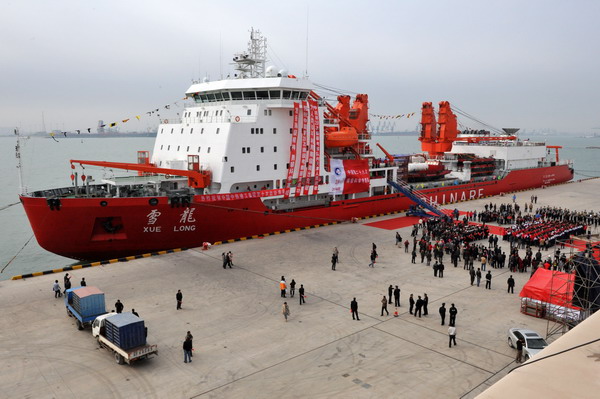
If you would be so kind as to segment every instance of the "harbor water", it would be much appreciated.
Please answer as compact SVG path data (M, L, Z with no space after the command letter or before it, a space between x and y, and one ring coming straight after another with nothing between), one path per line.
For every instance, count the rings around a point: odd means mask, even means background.
M136 162L137 151L141 150L152 151L154 138L143 137L139 138L88 138L83 135L74 138L26 138L22 139L21 151L23 184L30 191L71 185L69 159L77 159L125 162ZM63 267L78 262L45 251L37 243L23 209L18 202L19 182L15 153L16 137L0 137L0 186L0 224L2 231L0 243L0 280L4 280L16 275ZM560 155L561 159L572 159L575 163L575 179L581 179L600 176L600 149L588 148L600 146L600 138L582 138L564 135L559 137L530 137L535 141L545 141L549 144L563 146ZM392 135L374 137L371 145L377 157L383 157L383 153L376 147L376 143L380 144L389 152L395 154L412 154L420 151L420 143L417 136ZM86 168L86 175L91 176L97 181L104 177L109 177L120 172L106 171L99 168Z

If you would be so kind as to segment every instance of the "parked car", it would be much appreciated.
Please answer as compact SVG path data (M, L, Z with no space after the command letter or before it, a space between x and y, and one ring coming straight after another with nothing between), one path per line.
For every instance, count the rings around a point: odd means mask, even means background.
M523 353L524 361L528 360L534 356L548 345L546 341L537 333L531 330L518 328L512 328L508 330L508 345L513 348L516 348L516 341L522 338L524 342L523 347Z

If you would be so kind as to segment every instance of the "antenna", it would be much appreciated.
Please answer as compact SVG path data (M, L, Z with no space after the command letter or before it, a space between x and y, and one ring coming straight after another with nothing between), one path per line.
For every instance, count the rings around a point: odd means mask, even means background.
M306 22L306 38L305 59L305 68L304 77L308 79L308 56L309 36L308 37L309 29L309 7L307 3Z
M223 78L222 58L222 39L221 34L220 32L219 39L219 60L220 76L220 80L224 79Z

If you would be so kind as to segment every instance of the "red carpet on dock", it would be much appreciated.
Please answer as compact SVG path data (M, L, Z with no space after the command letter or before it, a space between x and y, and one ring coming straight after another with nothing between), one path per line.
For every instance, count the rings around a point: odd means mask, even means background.
M389 230L393 230L402 228L410 226L417 224L420 218L413 216L402 216L404 217L399 217L380 221L367 223L363 225Z

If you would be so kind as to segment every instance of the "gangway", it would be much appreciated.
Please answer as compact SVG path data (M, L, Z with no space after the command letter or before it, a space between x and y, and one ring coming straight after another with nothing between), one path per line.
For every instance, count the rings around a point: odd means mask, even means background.
M437 208L436 203L430 200L418 191L413 190L413 188L403 181L393 182L395 181L388 180L387 183L394 188L399 192L403 194L409 198L417 204L439 216L446 216L441 210Z

